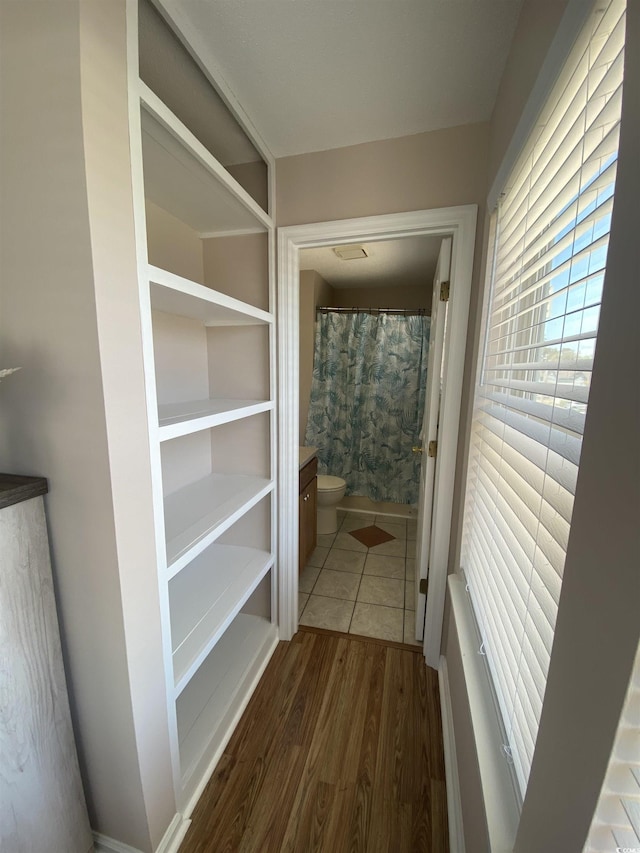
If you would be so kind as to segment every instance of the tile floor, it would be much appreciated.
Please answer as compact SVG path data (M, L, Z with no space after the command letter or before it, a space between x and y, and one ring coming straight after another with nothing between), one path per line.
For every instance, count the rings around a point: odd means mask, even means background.
M318 545L299 577L299 602L300 624L417 645L415 638L414 586L416 522L392 516L365 514L338 510L339 529L336 534L318 536ZM394 536L393 540L368 548L348 533L374 524Z

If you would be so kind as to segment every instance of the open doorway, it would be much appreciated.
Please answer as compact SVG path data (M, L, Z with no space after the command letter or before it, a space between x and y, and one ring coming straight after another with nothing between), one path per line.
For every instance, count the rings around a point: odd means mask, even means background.
M300 506L300 532L299 616L300 624L419 645L423 636L424 598L417 591L416 539L420 540L417 518L421 487L421 446L428 373L441 374L441 363L428 365L434 351L429 345L434 281L442 240L440 235L414 235L394 239L300 250L299 378L300 446L303 460L315 458L318 476L312 483L317 495L310 494L304 476L306 501L318 499L317 520L310 517L309 503Z
M300 281L299 368L299 445L332 442L333 454L321 447L319 471L347 478L347 494L339 506L356 511L416 517L419 467L411 456L411 446L417 442L421 418L415 408L421 408L426 372L433 282L441 240L440 236L417 235L397 239L362 243L348 247L319 247L299 251ZM350 453L346 450L347 436L335 424L322 423L321 392L327 401L335 399L335 415L360 414L359 400L366 398L365 384L378 399L378 413L382 419L362 438L367 425L360 423L359 435L349 434ZM314 358L324 360L322 373L313 370ZM395 417L382 417L393 407ZM396 439L401 434L407 439L403 442Z
M476 206L459 207L284 228L279 230L279 395L280 409L279 432L279 563L280 567L279 608L281 637L290 637L297 628L298 612L298 530L298 452L300 435L299 352L299 276L301 251L349 244L397 240L401 238L428 237L439 243L444 236L452 237L451 278L453 282L447 327L447 342L442 369L443 391L439 420L443 432L434 487L436 496L430 526L430 588L424 646L429 664L437 666L445 587L461 392L476 216ZM425 519L417 518L418 525Z

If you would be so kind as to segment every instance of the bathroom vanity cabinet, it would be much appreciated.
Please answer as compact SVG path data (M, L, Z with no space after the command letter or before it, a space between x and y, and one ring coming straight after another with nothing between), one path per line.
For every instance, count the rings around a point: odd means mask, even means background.
M303 569L317 545L317 458L313 458L300 469L299 476L299 572Z
M150 61L171 36L152 10L141 4L140 77L132 82L135 98L131 117L139 276L151 457L159 590L165 658L166 693L177 806L187 815L212 771L277 642L274 565L276 512L274 496L275 460L273 222L266 208L268 167L248 141L241 171L221 159L229 138L235 139L243 129L216 136L225 121L217 94L183 58L173 67L170 60L181 49L174 43L164 52L168 65ZM203 112L188 114L189 92L176 96L182 84L197 87ZM206 126L201 116L212 115L217 119ZM255 163L244 162L255 153Z

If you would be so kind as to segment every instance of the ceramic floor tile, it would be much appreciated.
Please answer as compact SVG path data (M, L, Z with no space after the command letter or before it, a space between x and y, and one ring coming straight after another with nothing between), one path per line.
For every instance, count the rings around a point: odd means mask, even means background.
M331 534L317 534L317 546L329 548L333 546L336 534L335 533Z
M372 514L368 514L348 513L343 522L340 529L340 532L347 532L351 530L356 530L374 523L375 516Z
M361 575L348 572L334 571L324 569L320 574L316 582L314 589L314 595L319 595L346 600L355 601L360 583Z
M382 639L395 642L402 642L403 632L403 610L394 608L358 602L355 607L349 630L350 633Z
M414 558L407 557L406 562L406 580L415 580L416 562Z
M311 595L307 603L303 614L300 620L300 624L347 633L349 629L355 602L320 596Z
M375 522L378 527L394 536L398 539L406 539L407 535L406 530L406 522L391 521L387 521L380 519Z
M406 643L417 646L421 646L423 642L415 640L415 612L406 610L404 612L404 637L403 641Z
M339 549L344 550L355 551L363 553L367 553L367 547L361 542L355 538L348 532L344 532L340 531L336 537L335 542L333 547Z
M417 522L411 520L407 522L407 539L410 540L415 541L417 536Z
M307 564L308 566L312 566L320 568L324 565L324 562L328 554L330 549L327 547L317 546L309 558Z
M363 570L366 554L354 551L350 551L333 548L325 560L324 569L330 569L336 571L350 572L354 573L361 574Z
M368 550L371 554L399 557L404 558L406 553L406 540L403 539L396 538L392 540L373 547Z
M298 611L300 617L307 602L309 598L309 593L298 592L298 598L299 609Z
M366 575L363 576L358 595L356 600L367 603L402 608L404 601L404 581L396 579Z
M305 593L309 593L311 592L320 572L319 568L307 565L302 571L299 576L299 591Z
M378 555L370 551L365 562L364 571L364 575L372 575L382 577L394 578L404 580L405 574L405 561L403 557L383 556Z
M415 582L407 580L405 587L405 601L404 606L406 610L415 611Z

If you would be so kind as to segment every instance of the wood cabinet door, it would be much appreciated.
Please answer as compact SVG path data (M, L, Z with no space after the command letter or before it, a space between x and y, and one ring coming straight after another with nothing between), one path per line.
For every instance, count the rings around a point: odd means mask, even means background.
M306 564L308 547L307 538L307 529L306 508L308 501L305 502L306 491L299 496L299 571L300 573Z
M303 569L317 544L317 478L314 477L299 497L299 572Z

